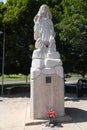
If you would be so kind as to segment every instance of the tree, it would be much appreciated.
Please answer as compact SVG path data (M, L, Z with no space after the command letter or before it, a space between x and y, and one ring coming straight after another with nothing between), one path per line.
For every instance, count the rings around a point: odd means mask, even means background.
M4 13L6 9L5 4L4 6L3 2L0 2L0 76L2 72L2 57L3 53L2 55L3 45L3 40L4 28L3 21L2 23L3 19Z
M29 4L32 4L27 0L22 0L24 1L16 0L18 1L12 0L8 0L6 4L7 10L4 16L3 22L5 23L6 39L6 43L5 66L5 72L6 74L13 73L18 73L29 74L29 70L30 66L32 50L32 44L34 44L33 35L33 11L30 10L30 8L32 8ZM29 5L30 7L29 9L28 7ZM32 15L29 14L32 13Z
M6 40L5 57L5 72L6 74L13 73L19 73L19 72L24 74L28 74L29 73L29 69L31 65L31 59L32 51L34 48L33 32L33 28L34 24L33 23L33 19L36 14L38 11L39 7L43 4L48 4L52 10L54 19L57 21L57 16L55 12L58 7L58 3L56 0L51 1L49 0L44 0L46 1L40 0L7 0L7 1L6 5L5 3L6 9L4 13L3 18L2 20L5 25ZM60 3L61 0L59 2Z
M73 1L71 0L63 0L61 4L63 8L63 14L62 14L60 23L55 26L60 29L60 34L59 32L60 39L67 45L64 45L68 48L69 46L69 51L67 51L65 55L66 55L66 60L67 58L71 60L71 58L73 62L72 65L72 70L73 72L77 72L81 74L82 76L86 76L85 75L87 72L86 66L87 62L87 52L86 54L87 50L87 42L86 44L87 38L87 14L86 16L87 8L87 1L83 0L76 0L78 1L74 0ZM67 60L63 62L65 63L63 64L66 64ZM71 52L69 53L67 52Z
M33 39L33 25L34 27L33 20L34 16L36 15L39 9L42 4L47 4L50 8L52 12L53 16L53 21L56 33L56 40L57 50L61 52L60 53L62 52L62 41L60 41L59 36L59 27L57 27L58 24L61 20L61 16L63 13L63 7L61 4L62 0L56 1L58 0L51 0L53 1L47 0L11 0L7 0L7 3L3 6L5 6L5 9L3 15L2 23L6 24L5 25L6 40L5 57L5 72L6 74L13 73L20 73L27 74L29 73L29 69L31 65L31 58L32 52L34 48L35 41Z

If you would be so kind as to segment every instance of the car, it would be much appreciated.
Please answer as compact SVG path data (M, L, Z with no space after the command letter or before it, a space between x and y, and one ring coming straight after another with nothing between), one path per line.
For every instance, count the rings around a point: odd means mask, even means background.
M79 79L77 83L76 94L77 92L77 97L80 97L84 95L82 94L87 92L87 78L82 78L84 79Z
M64 77L67 78L71 78L71 74L64 74Z

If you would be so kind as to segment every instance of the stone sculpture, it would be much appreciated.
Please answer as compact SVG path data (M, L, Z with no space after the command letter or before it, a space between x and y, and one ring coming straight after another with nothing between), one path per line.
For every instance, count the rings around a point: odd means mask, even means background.
M44 118L46 113L50 108L55 109L59 116L63 116L64 114L64 85L63 72L62 61L61 61L59 52L56 51L55 36L56 36L55 33L52 21L52 15L47 5L42 5L39 10L37 14L34 19L34 39L36 40L35 44L36 50L35 49L32 56L31 75L31 117L34 118Z
M35 26L34 27L34 38L36 41L35 45L36 49L39 49L37 53L38 53L38 57L41 57L41 55L44 59L46 55L46 53L49 51L47 50L52 51L56 51L55 42L55 34L53 24L51 18L52 20L52 15L47 5L42 5L39 10L37 14L34 19ZM41 51L42 53L43 51L43 57L42 55Z

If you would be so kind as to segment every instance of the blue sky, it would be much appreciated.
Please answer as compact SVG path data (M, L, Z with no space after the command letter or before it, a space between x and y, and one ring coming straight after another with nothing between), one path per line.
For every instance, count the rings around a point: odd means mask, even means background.
M0 0L0 2L4 2L5 4L6 0Z

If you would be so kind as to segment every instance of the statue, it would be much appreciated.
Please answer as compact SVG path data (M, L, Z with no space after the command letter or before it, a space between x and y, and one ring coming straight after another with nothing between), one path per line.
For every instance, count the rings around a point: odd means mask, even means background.
M34 38L36 41L35 45L36 49L40 49L35 52L38 53L36 52L40 53L38 56L40 56L41 59L41 56L42 55L44 56L42 56L44 59L44 57L49 50L49 52L54 51L56 51L55 40L55 34L53 24L51 18L52 20L52 15L47 5L45 5L45 4L41 6L37 14L34 19L34 24L35 22L34 29ZM43 54L41 54L41 53L43 52Z
M36 48L33 52L32 59L30 79L31 85L31 103L30 107L31 113L30 111L31 116L33 119L37 119L44 118L48 110L51 108L55 110L58 116L64 116L64 85L62 61L61 61L59 52L56 51L55 36L56 36L55 34L54 27L52 21L52 15L47 5L43 4L40 8L38 12L34 18L34 32L35 48Z

